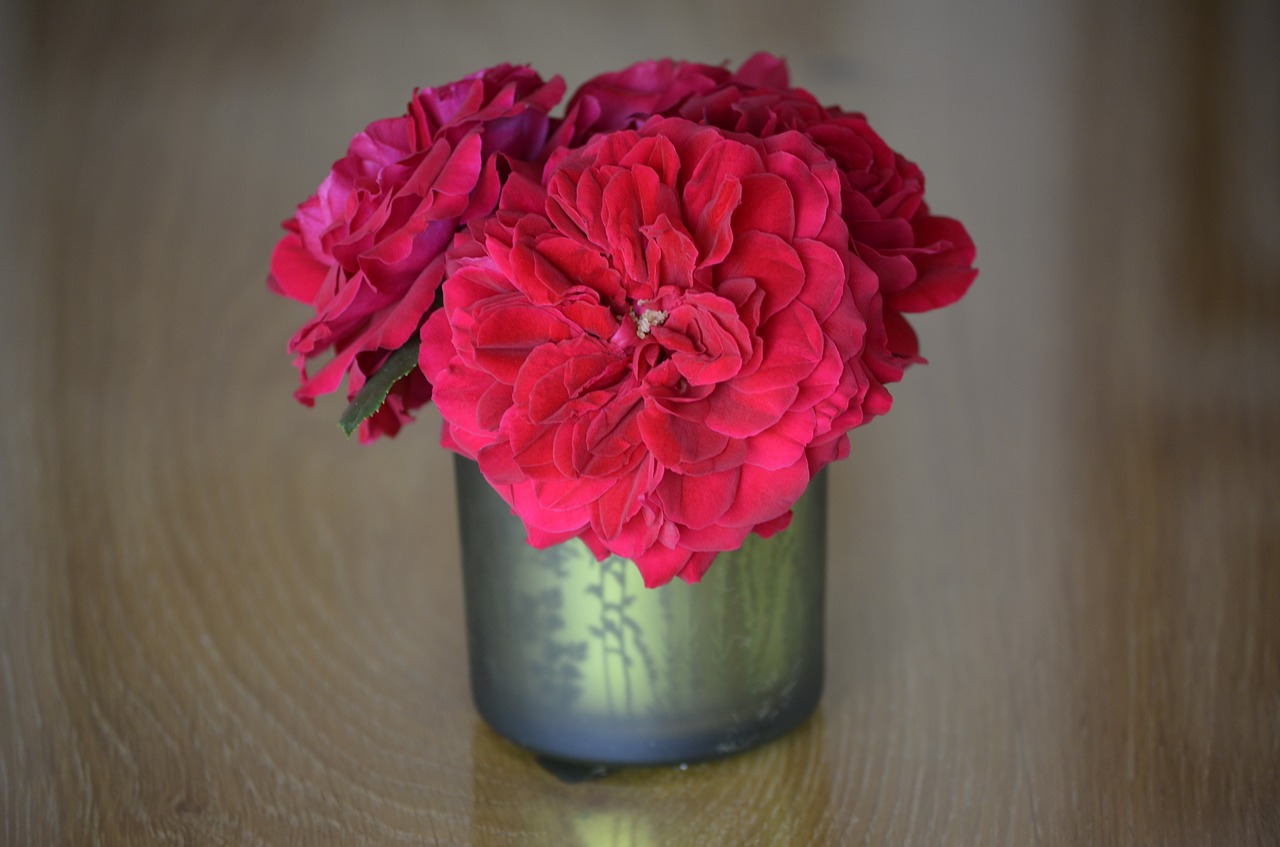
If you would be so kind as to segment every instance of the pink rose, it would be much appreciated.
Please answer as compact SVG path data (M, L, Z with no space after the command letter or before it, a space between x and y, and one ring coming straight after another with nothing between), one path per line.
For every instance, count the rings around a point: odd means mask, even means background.
M718 551L737 548L751 531L765 536L786 527L792 507L818 469L847 450L846 430L862 422L871 377L862 360L866 323L858 305L872 302L879 280L854 253L842 211L844 180L836 164L802 133L781 131L762 139L678 119L652 119L636 129L595 136L582 148L553 153L540 184L517 173L505 184L497 214L471 224L448 253L442 308L427 318L419 360L445 422L444 444L471 458L524 521L531 543L541 547L579 536L602 558L610 552L636 561L648 585L698 580Z
M918 167L894 151L873 131L863 115L821 105L807 90L790 88L785 62L762 52L750 58L736 74L696 63L643 62L619 72L601 75L585 83L570 101L570 117L592 133L629 128L648 119L643 107L652 106L653 112L761 137L792 131L801 132L836 163L840 177L843 217L850 233L851 249L879 278L879 288L857 304L868 320L865 362L874 379L863 409L868 416L886 413L892 401L884 385L900 380L907 364L922 361L916 336L903 314L940 308L962 297L976 276L974 244L958 220L933 215L924 201L924 177Z
M405 116L373 122L352 140L346 156L334 164L330 174L284 225L288 233L275 247L268 284L276 292L312 306L316 315L296 333L289 345L302 379L295 397L309 406L317 396L336 390L347 376L350 398L391 353L414 336L434 303L444 269L443 253L462 222L493 212L507 167L498 160L537 161L543 156L550 125L548 114L564 94L560 78L545 82L530 69L504 65L479 72L449 85L416 92ZM397 383L380 411L361 426L361 441L396 433L413 410L429 400L432 387L417 370ZM330 358L312 373L311 366L327 354Z

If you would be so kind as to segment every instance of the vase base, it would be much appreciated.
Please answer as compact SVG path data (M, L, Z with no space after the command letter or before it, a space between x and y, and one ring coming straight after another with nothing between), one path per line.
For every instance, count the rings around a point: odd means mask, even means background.
M577 784L596 780L605 777L616 769L607 766L595 764L584 764L577 762L567 761L547 756L540 755L535 759L538 765L564 783L569 784Z
M665 726L645 726L643 732L636 733L636 725L622 726L611 722L607 725L593 726L587 721L572 723L538 723L521 716L477 705L482 718L498 734L553 764L546 768L564 781L585 781L603 774L579 776L576 780L565 778L594 770L686 764L726 757L761 746L777 739L803 724L816 710L821 694L820 685L773 710L734 725L695 729Z

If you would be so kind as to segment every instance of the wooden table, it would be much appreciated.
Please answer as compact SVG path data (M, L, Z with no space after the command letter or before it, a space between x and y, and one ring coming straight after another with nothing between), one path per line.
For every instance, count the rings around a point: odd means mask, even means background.
M4 11L2 284L0 319L0 843L7 845L430 845L1280 844L1280 73L1280 25L1271 3L988 2L660 2L603 8L561 0L539 4L152 3L40 3ZM962 305L918 321L930 365L910 371L890 416L854 433L852 459L833 470L827 693L816 717L788 738L738 758L564 785L481 724L468 702L451 468L433 411L394 441L363 448L337 435L335 403L308 412L290 400L294 377L282 348L305 310L267 294L262 281L277 228L364 122L400 112L411 91L507 58L580 82L591 73L657 54L738 61L760 46L791 56L796 82L870 117L883 134L926 168L934 208L966 220L978 244L982 277Z

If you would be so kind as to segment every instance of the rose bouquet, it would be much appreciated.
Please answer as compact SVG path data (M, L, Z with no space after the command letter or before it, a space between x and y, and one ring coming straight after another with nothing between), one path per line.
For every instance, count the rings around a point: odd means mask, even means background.
M269 286L316 311L289 344L302 380L295 397L306 404L345 385L350 404L342 425L365 441L395 434L428 399L441 410L443 445L471 459L524 524L530 544L541 548L579 537L601 560L612 553L635 561L648 585L699 580L718 553L787 527L792 508L818 470L849 453L848 431L890 410L889 386L922 358L906 314L945 306L963 295L975 277L973 244L960 222L930 213L920 169L886 145L860 114L824 106L804 89L790 87L784 62L759 53L737 70L673 61L645 62L586 81L553 118L566 86L523 67L498 66L443 87L416 91L404 116L370 123L291 219L272 257Z

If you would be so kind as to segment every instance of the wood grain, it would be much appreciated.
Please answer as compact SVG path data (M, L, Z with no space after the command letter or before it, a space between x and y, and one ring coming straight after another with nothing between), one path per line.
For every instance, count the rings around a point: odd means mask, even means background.
M85 1L6 6L2 32L0 423L0 845L421 844L425 845L1280 844L1280 162L1280 13L1263 0L978 4L677 1L598 7L576 2L357 5L139 2L122 7ZM961 306L918 321L930 365L908 373L891 415L854 435L854 456L833 473L828 687L817 717L787 738L739 758L564 785L486 728L469 706L450 465L432 412L395 441L364 449L339 437L336 406L296 407L284 343L304 315L261 284L277 227L364 122L398 112L414 85L442 82L495 60L527 60L570 81L650 55L740 59L762 46L790 55L796 81L869 117L929 173L933 205L971 225L984 274Z

